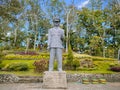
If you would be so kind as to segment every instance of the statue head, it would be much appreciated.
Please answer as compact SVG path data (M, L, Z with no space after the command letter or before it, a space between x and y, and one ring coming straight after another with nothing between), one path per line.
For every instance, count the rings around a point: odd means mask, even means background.
M60 23L60 18L56 16L56 17L53 18L53 20L54 26L58 27Z

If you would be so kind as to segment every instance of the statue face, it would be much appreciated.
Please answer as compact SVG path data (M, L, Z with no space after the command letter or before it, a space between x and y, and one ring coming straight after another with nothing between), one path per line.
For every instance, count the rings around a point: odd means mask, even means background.
M58 27L60 25L60 21L54 21L54 26Z

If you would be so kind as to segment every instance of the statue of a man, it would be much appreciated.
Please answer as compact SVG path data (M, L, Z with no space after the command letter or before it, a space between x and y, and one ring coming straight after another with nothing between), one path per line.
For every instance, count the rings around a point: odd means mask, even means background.
M50 52L49 68L49 71L53 71L54 65L53 66L54 62L55 56L58 62L58 71L62 71L62 54L63 44L62 46L64 35L64 30L59 27L60 23L60 18L56 17L52 19L54 20L53 21L54 27L48 30L48 48Z

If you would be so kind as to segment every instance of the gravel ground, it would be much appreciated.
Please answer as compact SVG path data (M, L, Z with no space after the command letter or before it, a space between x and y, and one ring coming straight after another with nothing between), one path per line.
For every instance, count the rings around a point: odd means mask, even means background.
M64 89L67 90L120 90L120 82L114 82L112 83L108 82L105 84L83 84L75 82L71 82L69 83L68 84L68 89ZM10 83L12 84L9 83L7 84L0 84L0 90L65 90L63 89L42 89L42 83Z

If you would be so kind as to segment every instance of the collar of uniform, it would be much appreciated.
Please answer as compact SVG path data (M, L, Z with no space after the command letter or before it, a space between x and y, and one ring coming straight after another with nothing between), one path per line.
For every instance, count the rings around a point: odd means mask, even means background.
M54 27L54 29L59 29L59 27Z

